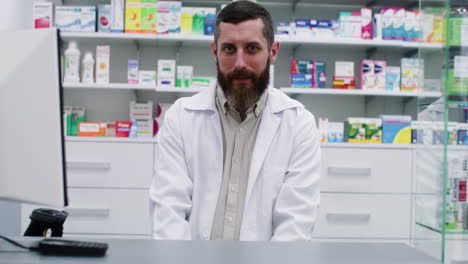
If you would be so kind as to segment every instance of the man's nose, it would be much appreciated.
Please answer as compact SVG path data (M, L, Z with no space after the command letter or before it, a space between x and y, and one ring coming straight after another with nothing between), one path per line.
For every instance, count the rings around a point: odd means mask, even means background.
M246 58L246 54L240 49L239 49L236 54L235 67L235 69L239 70L243 69L247 67Z

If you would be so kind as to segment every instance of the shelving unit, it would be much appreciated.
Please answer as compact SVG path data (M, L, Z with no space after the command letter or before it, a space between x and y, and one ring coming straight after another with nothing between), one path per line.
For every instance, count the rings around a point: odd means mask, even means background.
M66 142L95 142L110 143L114 142L115 143L156 143L157 141L155 137L145 138L134 138L112 137L85 137L71 136L67 136L65 139Z
M441 49L444 45L437 43L410 42L391 40L369 40L361 39L339 38L307 38L295 36L276 35L274 39L278 41L283 45L292 45L296 44L309 45L320 45L368 47L381 47L404 48L409 48L413 49L417 48L428 49ZM123 41L160 42L165 42L169 43L180 42L194 44L199 43L208 44L213 40L213 36L185 34L149 34L127 33L120 33L98 32L91 33L81 32L62 32L61 36L63 40L68 40L77 39Z
M197 93L203 91L203 89L195 88L161 88L154 85L143 85L133 84L119 83L99 84L77 83L75 84L65 83L61 86L66 89L83 89L116 90L130 90L151 91L169 93Z
M411 240L410 228L411 200L410 196L414 145L339 143L323 143L323 202L320 209L324 212L335 210L345 204L352 210L367 210L370 216L367 222L353 223L345 222L333 223L326 218L325 213L317 223L315 236L319 239L371 239L377 241L395 241L407 243ZM440 79L440 65L431 65L443 50L443 44L381 40L304 38L295 36L276 35L276 40L281 42L281 50L275 64L274 85L290 96L302 102L316 117L327 117L332 121L341 121L350 116L377 117L381 114L402 114L416 116L417 112L418 98L423 97L430 103L441 96L441 92L426 92L414 93L367 90L303 89L289 87L290 62L292 58L317 60L326 62L327 87L331 87L335 61L353 61L355 65L355 77L359 81L359 62L363 59L387 60L389 66L400 66L400 58L418 55L418 51L423 52L429 56L426 76L430 79ZM76 39L82 52L89 50L94 53L97 45L111 45L110 84L65 84L64 102L68 105L86 107L88 121L107 121L128 120L128 101L139 100L150 100L156 103L171 103L183 96L189 96L202 90L185 88L161 89L155 86L127 85L127 64L129 59L138 59L140 70L156 70L157 59L175 59L178 65L194 65L194 76L216 76L216 68L210 47L213 36L191 35L171 35L112 33L83 33L61 32L62 48L66 50L66 42ZM115 166L122 166L109 171L96 170L89 176L84 169L71 172L77 200L87 202L83 207L94 205L94 201L81 191L113 194L112 198L104 197L98 198L115 205L115 212L131 215L127 212L137 213L139 222L145 220L133 231L125 223L112 230L106 229L118 217L112 217L97 224L84 217L77 220L79 224L74 229L76 233L83 232L83 221L93 227L95 235L113 234L150 236L147 208L129 208L117 198L131 198L136 195L131 190L137 189L139 199L134 205L146 204L147 186L151 179L157 138L98 138L66 137L68 155L78 161L89 160L92 164L114 160ZM418 7L420 0L348 0L292 1L268 0L262 3L271 13L276 23L300 18L335 19L338 11L355 12L365 6L372 7L376 12L380 6ZM217 7L230 1L208 0L183 0L183 6L204 6ZM78 5L104 3L108 0L54 0L66 5ZM395 208L391 219L383 208L382 204ZM350 169L351 173L336 175L332 174ZM144 177L137 185L134 177ZM430 3L439 4L444 0L434 0ZM115 181L116 174L124 183ZM132 170L145 168L137 174ZM126 155L124 160L120 154Z
M417 106L418 110L417 120L425 123L417 135L422 138L414 147L414 165L413 198L414 215L413 224L413 246L418 249L440 260L441 263L468 263L468 230L462 225L464 208L467 203L466 198L466 183L468 176L468 145L453 145L459 143L459 136L463 136L463 127L466 123L463 108L468 105L468 101L449 101L450 97L453 93L457 81L462 81L466 76L461 75L455 76L443 78L442 89L445 95L433 103L428 103L422 98L418 98ZM455 56L466 56L466 50L462 49L458 55L453 54L450 40L459 34L463 34L462 28L453 28L455 19L453 17L454 7L462 6L466 7L466 1L445 1L444 6L445 10L451 10L445 13L447 45L442 49L440 58L431 62L442 69L440 76L450 76L450 70L457 71L457 67L464 67L452 62ZM466 89L458 89L456 94L462 98L468 94L467 86L459 86ZM420 51L418 57L425 59L425 53ZM427 6L426 0L421 0L421 7ZM432 136L443 143L436 145ZM461 123L452 126L453 122ZM461 18L463 22L467 18ZM455 136L453 130L457 130ZM447 65L451 65L450 69Z
M156 86L136 85L132 84L120 83L98 84L93 84L79 83L73 84L67 83L65 83L61 86L66 89L95 89L114 90L112 89L121 90L145 90L152 91L156 90Z
M418 97L418 96L434 98L438 98L443 95L439 92L412 92L398 91L372 90L350 89L351 90L342 89L324 88L326 89L310 88L279 88L284 92L288 94L320 94L339 95L352 96L350 95L363 96L387 96L394 97L392 96L399 97Z

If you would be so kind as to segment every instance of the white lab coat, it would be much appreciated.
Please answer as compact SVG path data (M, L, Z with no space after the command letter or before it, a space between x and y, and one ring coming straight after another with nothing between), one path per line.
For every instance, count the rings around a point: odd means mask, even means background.
M303 239L309 241L317 217L320 200L319 182L320 172L320 138L313 115L300 103L290 98L277 89L268 88L268 99L260 124L251 163L240 235L240 240L271 240L282 241ZM157 151L154 176L150 190L150 204L153 223L153 235L154 239L197 240L205 240L210 238L212 225L223 175L223 137L220 119L215 103L215 89L210 89L190 97L178 99L166 113L163 126L158 136Z

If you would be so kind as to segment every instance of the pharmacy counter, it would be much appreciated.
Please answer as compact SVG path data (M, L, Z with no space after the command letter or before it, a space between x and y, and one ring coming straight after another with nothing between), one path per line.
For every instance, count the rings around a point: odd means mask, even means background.
M168 264L269 264L329 264L390 264L399 263L416 264L420 263L435 264L439 262L432 258L415 250L407 245L394 243L354 243L308 242L269 243L261 242L213 241L165 241L121 239L103 239L99 241L109 243L109 249L105 257L60 257L42 256L37 253L23 251L13 247L2 240L0 244L0 263L61 263L65 264L100 263L125 264L130 263L147 264L145 263ZM18 239L26 244L25 238Z

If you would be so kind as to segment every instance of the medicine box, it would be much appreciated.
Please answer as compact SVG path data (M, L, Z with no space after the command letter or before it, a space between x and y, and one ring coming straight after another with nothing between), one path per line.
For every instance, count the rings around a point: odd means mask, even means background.
M142 1L141 6L141 32L144 33L156 33L158 20L157 19L158 1L156 0L140 0Z
M59 29L63 32L81 32L81 7L73 6L55 6L55 27Z
M109 83L109 76L110 54L110 46L106 45L98 45L96 49L96 83L105 84Z
M204 35L214 35L214 31L216 20L216 8L205 8L204 27Z
M374 88L375 81L374 66L374 61L372 60L362 60L361 63L360 67L361 83L361 89L365 90Z
M98 17L97 22L98 28L98 32L110 32L111 24L111 5L107 4L99 4L98 7Z
M319 118L318 121L318 129L320 133L321 137L321 142L327 142L328 140L328 118Z
M387 62L385 61L381 61L377 60L375 61L374 62L374 72L375 80L374 89L385 90L386 84L386 74Z
M192 28L193 20L194 8L188 7L182 7L181 10L181 18L180 27L181 33L186 34L192 34Z
M382 143L382 120L379 118L366 118L365 121L365 142L368 143Z
M344 125L343 122L328 122L327 141L333 143L339 143L343 142Z
M190 88L191 87L193 72L193 66L177 66L177 72L176 87Z
M400 91L400 74L401 68L399 67L389 66L387 67L386 76L386 90L391 91Z
M136 120L137 126L137 137L153 137L154 120L152 119L147 120L143 119L141 120Z
M365 130L365 122L364 118L358 118L350 117L345 120L344 127L344 134L345 142L364 142L365 140L366 135Z
M81 7L81 32L96 32L96 14L97 16L96 7L94 6L85 6Z
M345 142L364 143L382 143L382 120L379 118L358 118L350 117L345 120L344 129Z
M395 8L389 7L383 7L381 10L381 17L382 23L381 21L382 27L382 39L386 40L390 40L393 39L394 34L393 29L393 22L395 14Z
M110 26L110 30L111 32L120 33L124 32L124 27L125 7L125 0L111 0L111 5Z
M296 19L295 22L295 34L298 36L306 37L310 37L311 35L310 29L311 25L310 22L312 21L309 19Z
M384 115L381 115L382 123L382 143L389 144L411 144L411 116Z
M295 32L295 23L293 22L279 22L279 24L277 25L275 34L278 35L293 35Z
M126 0L125 3L125 32L128 33L140 33L142 29L141 27L141 23L142 9L141 0Z
M291 87L298 88L312 88L313 71L312 73L312 71L314 66L314 62L311 60L292 59L291 62Z
M394 28L392 29L393 33L392 39L399 40L403 40L405 32L404 26L405 26L405 17L406 12L405 8L394 8L394 13L392 27Z
M127 80L129 84L138 84L139 82L139 61L137 60L128 60L128 67L127 76Z
M176 69L176 64L175 60L158 60L158 69L157 84L159 88L173 88L175 87Z
M204 27L205 13L205 8L201 8L196 7L192 8L193 12L192 25L192 34L204 35L204 31L205 25Z
M326 88L326 63L324 62L318 61L314 61L313 64L312 72L313 74L313 81L312 79L313 84L312 87L315 88Z
M361 38L364 39L372 39L373 37L373 24L372 9L370 8L361 8Z
M83 107L72 107L71 111L70 122L66 123L70 125L69 131L67 128L67 135L72 136L76 136L78 135L79 123L84 122L86 122L85 108Z
M180 33L181 13L181 2L175 1L158 1L157 18L157 30L158 34Z
M156 85L156 71L150 71L144 70L146 71L140 70L138 73L138 83L141 85L157 86Z
M131 125L132 125L132 122L126 121L116 121L116 137L129 137Z
M356 87L355 81L355 77L347 77L337 76L333 76L333 78L332 87L336 89L355 89Z
M53 7L53 3L49 2L34 2L33 5L33 25L35 29L42 28L50 28L52 27L54 22L53 15L54 8Z
M354 62L348 61L336 61L335 64L335 76L346 77L354 77Z
M144 101L140 102L136 101L131 101L130 104L130 119L131 121L142 120L148 120L153 118L153 102L151 101Z
M103 122L80 122L79 125L78 132L78 136L87 137L102 137L107 135L107 123Z
M424 60L415 58L401 58L401 91L416 91L422 83L423 78L424 79L423 74Z

